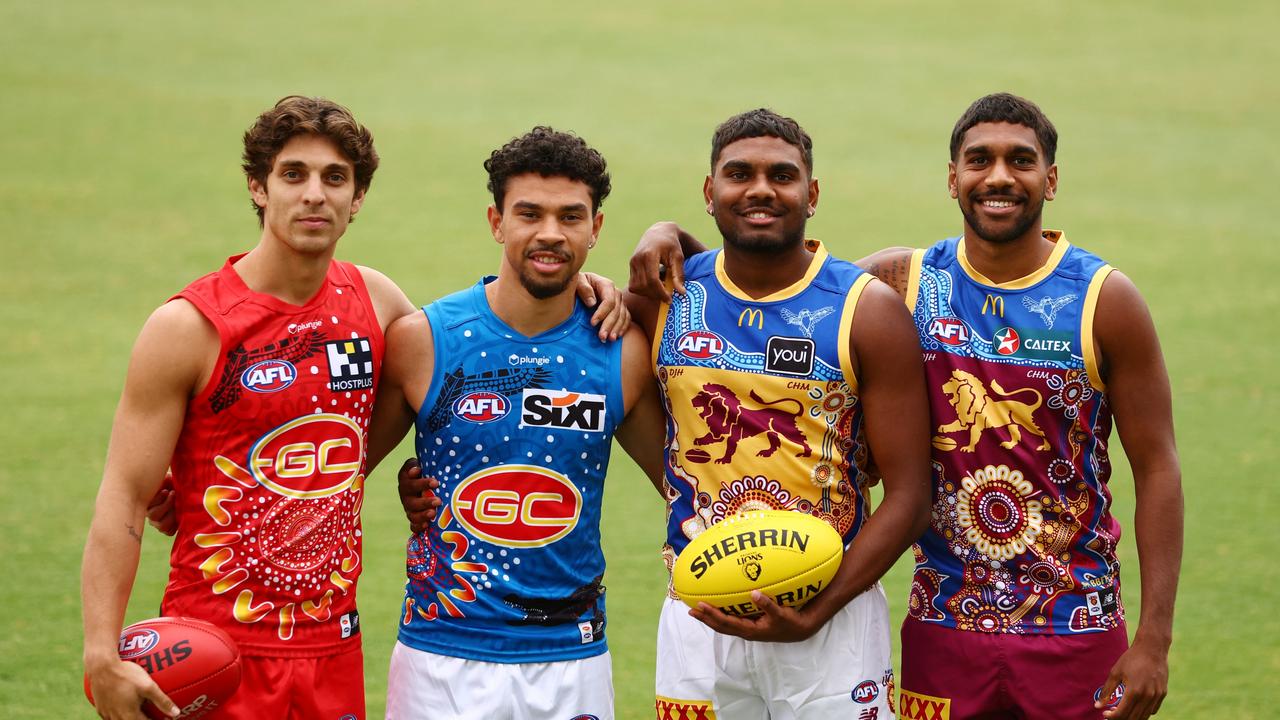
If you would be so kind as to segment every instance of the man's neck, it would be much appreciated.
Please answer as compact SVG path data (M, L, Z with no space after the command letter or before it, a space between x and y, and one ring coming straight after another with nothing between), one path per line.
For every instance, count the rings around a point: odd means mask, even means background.
M754 299L764 298L793 285L804 277L808 271L814 255L802 241L794 247L775 253L746 251L725 243L723 252L725 273L737 288Z
M264 235L260 244L236 262L233 267L244 283L253 291L271 296L292 305L304 305L319 291L324 281L334 254L333 245L327 252L311 255L294 252L282 243L274 241Z
M1043 236L1041 226L1037 224L1034 228L1015 240L997 243L984 240L966 225L964 236L964 250L965 258L971 267L994 283L1001 284L1014 281L1032 274L1045 265L1054 249L1056 243Z
M526 337L534 337L563 323L573 312L576 295L573 282L560 293L552 297L543 299L533 297L516 278L500 276L485 286L486 299L492 312L507 325Z

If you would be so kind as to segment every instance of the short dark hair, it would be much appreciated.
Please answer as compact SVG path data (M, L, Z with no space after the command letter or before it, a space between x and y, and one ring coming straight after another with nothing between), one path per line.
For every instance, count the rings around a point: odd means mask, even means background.
M358 123L348 109L328 99L293 95L282 98L273 108L262 113L244 135L243 169L247 177L265 186L275 159L281 150L293 137L303 134L316 134L331 140L354 166L356 194L362 193L369 187L379 162L370 131ZM262 224L265 210L255 203L254 207Z
M712 139L711 168L713 173L724 148L734 142L742 139L758 137L774 137L780 139L797 148L802 155L807 171L812 175L813 167L812 140L802 127L792 118L780 115L768 108L758 108L734 116L721 123L716 129Z
M592 200L592 213L596 212L611 191L610 175L607 171L607 164L601 153L587 145L583 139L571 133L557 131L547 126L536 126L529 132L513 139L500 148L493 151L483 165L489 175L488 188L493 196L496 208L502 212L507 182L511 177L534 172L544 177L559 176L584 183L588 187Z
M977 100L967 109L954 126L950 143L950 157L956 161L965 133L979 123L1007 123L1025 126L1034 131L1048 164L1052 165L1055 161L1057 140L1057 133L1053 124L1034 102L1010 93L1001 92L987 95Z

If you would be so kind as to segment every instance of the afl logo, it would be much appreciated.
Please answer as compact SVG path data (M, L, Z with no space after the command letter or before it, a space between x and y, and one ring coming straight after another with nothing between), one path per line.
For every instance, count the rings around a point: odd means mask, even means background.
M300 417L277 428L258 440L249 452L249 468L254 478L263 486L280 495L300 499L311 499L331 496L348 489L360 474L364 457L364 435L357 423L346 416L326 413Z
M995 352L1001 355L1013 355L1019 351L1021 343L1020 337L1016 330L1010 327L1005 327L996 331L993 337L995 346Z
M939 317L932 320L928 329L928 335L939 342L952 346L963 345L969 341L969 330L963 321L955 317Z
M720 336L713 332L704 330L692 330L682 335L677 342L677 350L686 357L693 359L708 359L718 356L725 351L725 342Z
M486 391L477 391L461 396L453 405L453 414L461 419L477 423L488 423L505 417L510 409L510 403L506 397L500 394Z
M858 684L853 690L851 694L852 699L857 703L862 704L868 704L874 701L878 697L879 687L874 681L867 680Z
M484 469L463 480L454 492L450 504L454 516L472 534L481 539L504 547L536 547L550 544L562 538L576 527L582 504L581 494L575 485L562 475L546 468L524 465L508 465Z
M273 393L287 388L295 381L297 374L295 366L291 363L284 360L272 359L259 362L249 367L241 374L240 381L243 386L251 391L259 393Z
M159 632L149 628L140 628L138 629L126 629L119 639L118 653L121 660L129 660L144 655L156 646L159 641Z

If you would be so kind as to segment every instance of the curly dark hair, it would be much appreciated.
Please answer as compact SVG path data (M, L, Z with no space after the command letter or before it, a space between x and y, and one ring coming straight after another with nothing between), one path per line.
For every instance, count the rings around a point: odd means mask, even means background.
M956 161L965 133L979 123L1008 123L1027 127L1034 131L1048 164L1052 165L1055 161L1057 140L1057 132L1053 124L1034 102L1007 92L988 94L977 100L967 109L954 126L950 142L950 155L952 160Z
M522 136L514 138L491 154L483 165L489 176L488 187L493 196L496 208L502 212L507 182L512 177L529 173L537 173L543 177L558 176L581 182L588 186L591 195L593 214L598 210L612 189L605 159L598 151L592 148L581 138L571 133L560 132L546 126L538 126Z
M358 123L346 107L324 98L292 95L280 99L273 108L262 113L244 135L243 169L247 177L265 185L276 157L284 146L295 136L308 133L320 135L332 141L354 166L356 194L368 189L379 163L379 157L374 147L372 135L368 129ZM265 211L254 203L254 207L262 225Z
M768 108L758 108L731 117L717 127L712 139L711 166L713 172L724 148L735 141L757 137L776 137L796 147L801 153L807 170L812 176L813 168L812 139L802 127L792 118L780 115Z

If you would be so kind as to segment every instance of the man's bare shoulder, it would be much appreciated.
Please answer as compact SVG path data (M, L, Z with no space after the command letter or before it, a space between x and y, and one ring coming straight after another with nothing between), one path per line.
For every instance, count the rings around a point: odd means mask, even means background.
M907 247L893 247L883 249L856 261L857 265L886 284L900 295L906 294L910 279L911 259L914 249Z
M416 308L396 283L383 273L370 267L357 265L359 271L369 293L380 323L386 330L397 319L414 313Z

